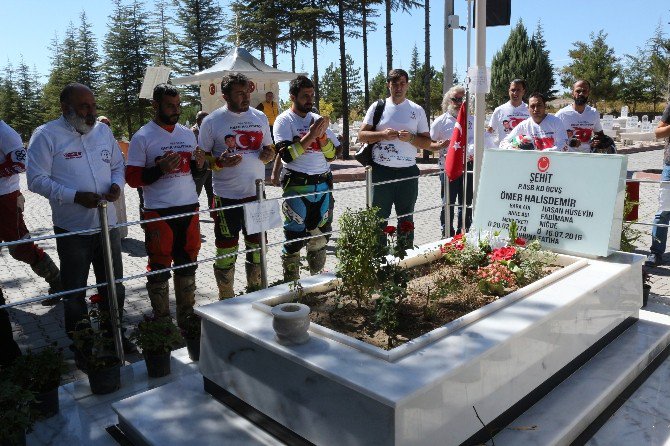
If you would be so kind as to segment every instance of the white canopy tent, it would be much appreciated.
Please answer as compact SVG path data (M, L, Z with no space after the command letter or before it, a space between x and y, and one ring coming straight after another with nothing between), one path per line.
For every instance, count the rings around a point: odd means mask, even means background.
M244 73L252 82L251 103L253 107L264 100L266 92L272 91L278 99L278 82L291 80L303 73L296 73L284 71L274 68L262 62L253 56L245 49L236 47L212 67L189 76L180 77L172 79L172 84L182 84L199 85L203 111L210 112L225 104L221 94L220 83L223 76L235 72Z

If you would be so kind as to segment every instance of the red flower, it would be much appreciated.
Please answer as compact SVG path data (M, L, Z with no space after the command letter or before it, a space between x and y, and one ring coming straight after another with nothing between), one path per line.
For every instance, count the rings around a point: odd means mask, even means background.
M517 237L514 242L517 246L524 246L526 245L526 241L524 238L518 237Z
M394 234L396 230L396 227L392 226L386 226L383 230L384 233L390 235Z
M452 241L454 241L461 240L463 236L463 232L459 233L453 236Z
M516 253L516 249L513 247L502 247L492 251L488 256L491 261L510 260Z
M92 304L98 304L103 302L103 297L99 294L95 294L91 296L90 297L89 299Z
M403 221L399 226L399 231L402 232L410 232L414 230L415 228L413 222L409 221Z

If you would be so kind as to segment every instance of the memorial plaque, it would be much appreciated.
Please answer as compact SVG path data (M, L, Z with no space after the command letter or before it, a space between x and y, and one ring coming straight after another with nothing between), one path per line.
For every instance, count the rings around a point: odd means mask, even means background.
M532 151L485 149L475 208L473 228L487 228L497 231L507 230L512 220L517 222L519 235L529 240L538 239L545 248L557 252L590 256L606 256L611 252L619 249L625 187L627 161L626 156Z

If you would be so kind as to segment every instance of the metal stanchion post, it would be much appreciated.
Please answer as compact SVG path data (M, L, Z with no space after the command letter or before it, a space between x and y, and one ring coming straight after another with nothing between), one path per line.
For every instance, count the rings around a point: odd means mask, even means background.
M450 214L449 185L449 179L444 171L439 175L442 175L443 180L443 194L444 198L443 203L443 207L442 211L444 216L443 234L442 234L445 239L449 237L451 227L453 223L450 218Z
M267 261L267 243L265 231L261 234L260 243L261 271L261 285L263 289L268 288ZM265 190L264 191L265 182L261 179L256 179L256 194L257 200L259 204L263 202L265 198L264 196Z
M365 166L365 170L366 204L367 209L372 207L373 196L372 173L372 166Z
M98 207L101 231L101 240L103 248L107 287L107 300L109 304L110 318L114 343L117 355L123 365L125 360L122 342L121 326L117 296L111 246L107 216L108 202L103 200L99 203Z

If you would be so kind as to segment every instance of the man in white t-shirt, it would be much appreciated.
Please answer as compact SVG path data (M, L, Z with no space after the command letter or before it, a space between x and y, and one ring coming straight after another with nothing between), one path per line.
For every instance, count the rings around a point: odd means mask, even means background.
M518 124L500 143L500 149L510 149L560 151L567 151L567 144L568 142L567 133L561 120L554 116L546 114L546 99L543 94L535 92L529 97L529 106L531 117Z
M562 121L567 131L569 139L569 152L591 153L595 147L599 139L604 138L599 112L594 108L587 104L590 91L590 83L585 80L579 80L573 84L572 96L574 100L574 104L568 105L557 112L555 116ZM592 137L596 135L595 141L592 144Z
M461 105L465 99L465 90L463 86L455 85L450 88L443 97L442 106L444 113L436 118L431 126L430 133L432 142L429 150L434 151L439 150L438 163L440 170L441 196L444 200L444 181L445 175L444 168L446 153L456 123L458 113ZM467 197L464 201L463 190L463 176L449 180L449 209L448 222L449 236L462 232L462 202L466 201L467 205L471 205L473 193L472 177L470 174L467 179ZM474 148L474 118L471 114L468 118L467 134L468 150L467 170L472 171L473 164ZM453 225L454 211L452 205L459 201L457 220L457 228L455 231ZM466 209L466 233L470 226L471 220L471 209ZM440 222L444 233L445 213L440 211Z
M407 72L401 69L393 69L388 73L387 84L390 95L385 101L383 113L377 126L373 130L373 120L376 104L374 104L368 109L358 136L360 142L375 144L373 148L372 179L373 183L402 179L406 180L375 186L372 205L380 209L379 216L384 220L389 219L393 205L397 215L404 215L398 219L398 228L413 228L413 213L418 194L418 176L420 172L416 164L417 149L429 149L431 144L428 122L423 108L406 98L409 83ZM407 249L413 246L413 229L400 232L398 239Z
M224 77L221 83L221 89L226 106L216 110L204 119L200 129L199 139L213 173L214 208L237 205L256 200L256 179L265 179L265 164L273 160L274 151L267 117L260 111L249 107L250 98L249 79L240 73L234 73ZM214 271L219 291L219 299L234 297L234 283L235 265L239 243L239 233L243 230L246 250L252 250L246 254L245 268L247 283L247 290L259 289L261 285L260 244L262 233L248 234L244 222L243 207L214 211L213 216L217 259L214 264Z
M497 139L498 143L504 139L511 131L515 127L521 122L530 116L527 104L523 102L523 98L526 93L526 82L521 79L514 79L510 84L508 92L510 100L504 104L497 107L494 111L487 131L493 134Z
M0 218L0 242L10 242L22 239L29 239L30 235L23 218L23 212L25 200L19 189L19 174L25 172L26 152L20 135L0 119L0 214L4 218ZM34 243L27 242L17 245L13 245L8 248L9 254L15 259L28 264L36 274L45 279L49 285L49 293L54 293L62 291L59 270L49 255ZM61 297L53 297L41 301L42 305L55 305Z
M34 131L28 146L26 171L29 189L49 199L55 234L68 234L55 240L60 261L61 283L64 290L75 290L86 286L91 263L98 283L106 282L98 206L99 202L104 199L108 202L107 218L109 227L118 223L114 203L119 197L124 184L124 159L118 144L108 126L97 121L97 110L94 95L87 86L77 83L71 83L64 87L60 95L62 116L39 127ZM88 318L85 291L76 291L63 298L65 326L66 333L71 337L79 322ZM113 268L116 280L123 277L120 235L117 227L109 230ZM116 291L120 318L122 315L126 290L122 283L116 283ZM134 346L125 340L124 351L134 350ZM100 287L100 294L107 300L106 287ZM93 231L86 234L69 234L85 230Z
M336 149L340 144L336 137L329 129L329 119L312 112L315 93L313 81L304 76L299 76L290 82L289 93L292 104L290 108L282 113L276 118L273 128L278 154L283 167L280 179L285 199L282 208L284 216L284 232L286 240L282 253L283 278L287 281L299 278L300 258L300 250L306 246L308 266L311 274L316 274L323 270L326 260L326 247L332 227L334 201L331 192L333 183L329 163L336 158ZM317 194L304 197L291 198L291 196L317 192ZM277 168L273 171L274 182L277 177ZM309 237L309 240L294 240Z
M202 151L197 150L196 138L192 131L178 122L181 112L179 91L172 85L164 83L155 86L153 93L154 118L136 132L130 142L126 174L126 180L130 187L143 187L144 205L142 219L146 220L193 212L199 209L198 199L193 174L203 169L205 159ZM148 256L147 271L160 271L172 266L176 267L195 262L201 245L198 213L170 219L145 223L145 245ZM195 272L198 265L191 265L174 270L174 281L177 324L184 329L187 314L192 312L195 301ZM155 317L169 317L169 271L147 276L147 289Z

